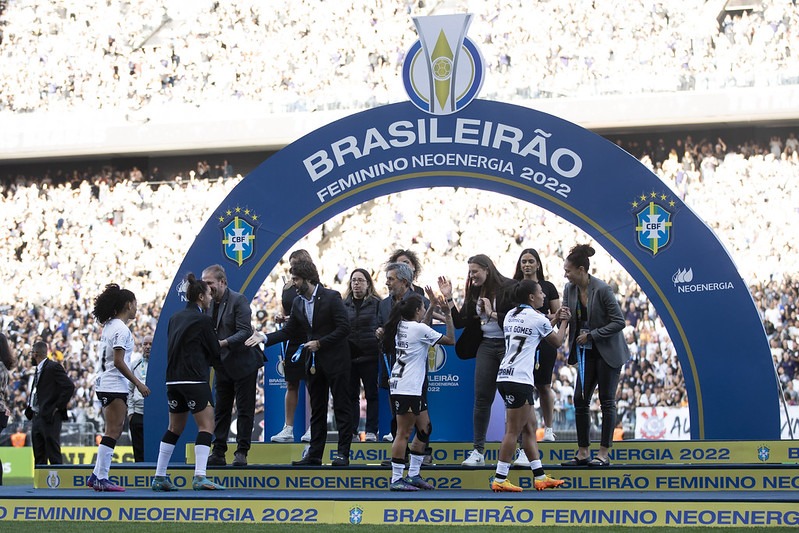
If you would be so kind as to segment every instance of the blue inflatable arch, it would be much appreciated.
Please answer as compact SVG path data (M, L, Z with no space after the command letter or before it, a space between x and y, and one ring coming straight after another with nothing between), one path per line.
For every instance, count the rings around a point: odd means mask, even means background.
M155 460L161 428L166 428L165 359L166 325L170 316L185 306L180 286L186 271L198 272L211 263L225 264L230 287L251 299L281 257L309 231L343 211L374 198L414 188L439 187L466 187L492 191L540 206L581 228L605 248L641 286L659 313L676 348L689 395L692 439L780 439L779 393L767 339L754 302L732 259L712 231L653 173L628 153L593 133L565 120L520 106L476 99L465 110L439 117L424 113L408 102L380 107L346 117L312 132L272 156L238 184L204 226L177 271L156 328L154 347L148 382L152 390L146 410L148 460Z

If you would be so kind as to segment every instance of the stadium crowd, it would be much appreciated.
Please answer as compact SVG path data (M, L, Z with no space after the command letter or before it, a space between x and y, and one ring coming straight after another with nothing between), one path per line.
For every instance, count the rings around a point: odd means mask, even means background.
M0 263L0 324L21 360L13 375L13 420L22 421L31 371L28 353L37 336L49 341L54 359L62 362L76 385L71 418L99 427L100 419L93 395L94 365L101 326L90 318L93 296L110 280L130 288L138 295L140 311L131 329L138 340L151 333L176 266L217 204L242 177L199 179L193 170L164 182L138 181L139 169L105 170L92 174L11 177L3 181L0 198L0 249L8 260ZM799 254L787 228L795 227L799 213L799 163L793 134L778 143L750 143L730 148L721 140L693 142L689 136L666 148L666 159L645 147L625 146L664 179L716 232L731 253L760 310L771 344L775 366L788 404L797 404L799 387L799 326L796 309L799 298ZM442 273L463 284L469 255L487 253L508 276L521 249L531 246L539 250L547 278L561 290L563 257L570 244L591 240L582 231L539 207L492 193L462 189L415 190L376 199L332 218L296 244L314 255L324 284L343 292L350 271L358 266L368 269L385 296L382 267L395 247L415 250L424 263L418 283L431 284ZM591 266L615 287L628 324L624 332L634 358L622 373L618 408L625 428L634 428L636 406L686 406L687 397L675 349L658 315L643 292L609 254L599 252ZM253 300L253 319L271 329L287 265L281 260ZM561 352L554 374L553 388L556 392L556 429L569 426L575 372ZM703 163L713 157L712 173ZM263 394L259 395L259 409L263 409ZM163 350L154 346L153 357Z
M407 50L417 37L411 17L438 13L441 2L398 0L319 2L311 0L279 3L252 0L173 2L163 0L52 2L11 1L2 3L0 23L0 112L31 113L104 109L120 112L119 116L165 104L201 106L206 103L241 101L269 107L273 112L366 107L405 100L399 73ZM479 45L489 71L481 96L502 101L536 98L708 90L799 83L799 9L789 0L763 0L750 9L719 14L725 3L697 0L663 1L627 0L538 2L532 10L521 0L496 0L489 2L444 2L447 12L463 9L475 14L468 36Z

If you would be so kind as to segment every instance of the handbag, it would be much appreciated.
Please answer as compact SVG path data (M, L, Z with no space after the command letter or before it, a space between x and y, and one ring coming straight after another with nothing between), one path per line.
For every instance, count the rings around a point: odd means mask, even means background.
M458 357L463 360L472 359L476 357L476 353L483 338L483 332L479 320L470 323L462 330L455 344L455 352Z

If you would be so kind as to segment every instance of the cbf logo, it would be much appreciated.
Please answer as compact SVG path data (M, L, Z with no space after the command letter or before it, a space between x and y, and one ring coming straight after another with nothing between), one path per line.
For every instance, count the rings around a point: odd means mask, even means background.
M360 524L363 519L363 510L360 506L356 505L350 509L349 514L349 520L351 524L356 525Z
M222 244L225 257L234 262L240 267L245 262L254 256L256 239L255 231L259 225L258 216L250 209L237 206L233 208L228 208L222 214L218 215L219 226L222 232Z
M652 192L647 194L643 193L631 202L632 210L636 219L636 225L637 241L640 246L649 251L655 256L669 245L671 241L673 223L672 219L676 211L676 202L668 194Z
M412 103L424 112L436 115L447 115L465 108L478 94L484 79L485 69L483 60L477 47L466 35L473 15L467 14L414 17L414 23L420 38L410 47L403 65L403 83Z
M761 445L758 449L757 451L758 455L758 459L762 462L765 462L769 460L770 456L770 451L769 447L765 445Z

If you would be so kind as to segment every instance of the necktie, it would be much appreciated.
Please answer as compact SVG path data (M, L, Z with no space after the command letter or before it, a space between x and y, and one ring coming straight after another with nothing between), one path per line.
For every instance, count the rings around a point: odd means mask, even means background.
M34 410L38 410L38 400L37 395L38 389L37 384L38 386L39 368L37 364L35 371L32 387L32 390L30 398L30 405Z

